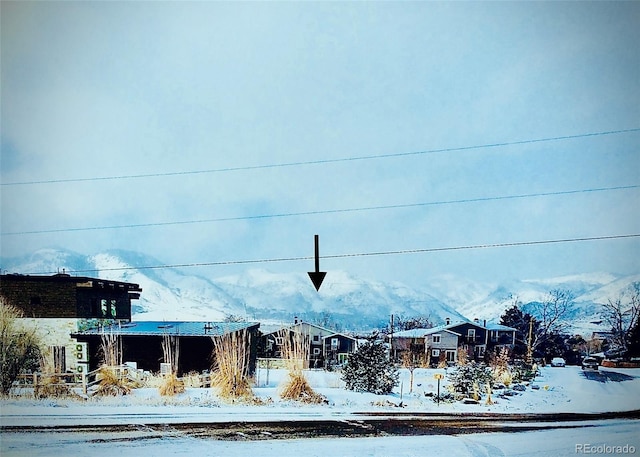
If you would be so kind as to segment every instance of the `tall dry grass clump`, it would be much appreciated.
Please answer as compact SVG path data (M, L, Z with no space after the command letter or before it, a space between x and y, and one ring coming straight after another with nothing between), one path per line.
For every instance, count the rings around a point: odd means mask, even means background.
M65 379L56 372L56 365L53 359L52 351L49 349L41 354L40 361L40 372L42 375L38 380L37 384L34 388L34 398L56 398L77 397L66 384Z
M37 370L39 366L40 350L40 341L35 328L29 329L25 328L18 322L23 316L22 310L10 304L0 297L0 394L4 396L9 394L12 386L21 372Z
M313 390L304 375L304 369L309 359L309 353L310 347L309 340L309 336L298 332L291 332L284 330L277 335L282 338L283 343L282 350L282 356L285 362L285 366L288 371L288 379L281 388L280 395L282 399L301 401L307 403L326 403L327 399Z
M247 330L242 330L237 332L228 333L221 336L212 337L214 349L214 363L212 371L213 372L211 381L212 387L216 388L220 397L224 399L231 400L243 399L250 400L253 396L253 392L250 386L249 379L249 372L251 335Z
M164 375L163 381L159 388L159 392L161 396L171 396L185 392L185 386L183 381L179 379L177 375L180 350L179 342L179 338L175 336L165 334L163 337L162 346L164 363L169 364L171 368L170 373Z
M129 394L136 385L134 382L126 378L121 370L123 353L121 338L116 335L110 333L106 333L101 336L101 343L100 352L104 361L97 374L99 382L95 395L102 396L117 396Z

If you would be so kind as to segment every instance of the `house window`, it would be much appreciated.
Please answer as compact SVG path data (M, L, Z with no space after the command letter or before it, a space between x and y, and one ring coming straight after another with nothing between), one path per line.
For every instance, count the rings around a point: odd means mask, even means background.
M447 350L446 353L446 358L447 362L455 362L456 356L456 351L452 350Z
M440 343L441 341L441 335L437 334L439 335L433 335L432 340L433 338L433 343Z
M331 341L331 349L333 350L337 350L339 346L339 339L337 338L332 338Z
M319 335L314 335L313 337L313 341L315 342L319 342L320 338Z
M102 299L100 300L101 308L101 315L102 317L106 317L107 315L107 301L106 299Z
M439 357L440 355L440 349L432 349L431 355L433 356L431 357Z
M275 340L276 345L281 346L283 345L283 337L276 337Z
M320 355L321 351L320 348L313 348L313 355L315 356Z
M111 299L113 300L110 300L110 306L111 316L115 318L117 314L116 300L115 299Z
M471 341L475 340L475 330L476 329L470 328L467 332L468 339Z

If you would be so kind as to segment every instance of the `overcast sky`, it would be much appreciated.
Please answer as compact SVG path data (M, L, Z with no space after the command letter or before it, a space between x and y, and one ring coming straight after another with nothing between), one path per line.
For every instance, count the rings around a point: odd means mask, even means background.
M143 252L166 264L200 263L313 256L313 234L320 234L320 256L326 256L639 234L640 158L640 2L437 2L352 3L96 2L1 2L2 257L14 257L45 247L62 247L87 255L114 248ZM486 281L537 278L598 271L640 273L640 237L551 244L321 259L321 270L345 270L357 276L421 286L433 275L448 274ZM312 260L198 268L196 272L214 278L256 267L285 272L313 270Z

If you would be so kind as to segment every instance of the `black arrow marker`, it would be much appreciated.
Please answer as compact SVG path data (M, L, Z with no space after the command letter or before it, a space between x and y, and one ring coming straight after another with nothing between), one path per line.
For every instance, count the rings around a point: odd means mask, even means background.
M314 238L315 246L315 272L308 272L310 279L318 292L326 275L326 272L319 271L319 236L315 234Z

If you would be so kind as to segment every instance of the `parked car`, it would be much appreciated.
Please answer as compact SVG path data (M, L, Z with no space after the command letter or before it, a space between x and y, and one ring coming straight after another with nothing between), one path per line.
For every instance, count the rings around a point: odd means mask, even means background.
M599 363L597 359L593 357L585 357L582 362L582 369L585 370L590 369L594 370L598 370L599 366Z
M554 367L565 367L566 363L566 362L563 358L559 357L556 357L551 360L551 366Z

